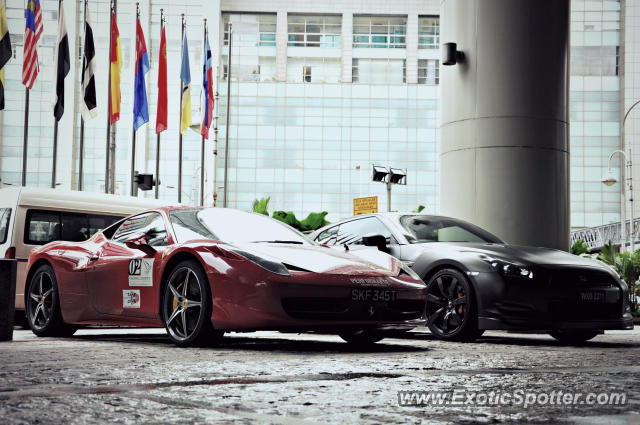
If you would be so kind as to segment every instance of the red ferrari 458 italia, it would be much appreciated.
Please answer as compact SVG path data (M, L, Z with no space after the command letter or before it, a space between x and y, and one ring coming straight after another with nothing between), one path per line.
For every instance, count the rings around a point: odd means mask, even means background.
M170 338L177 345L209 344L220 339L225 331L279 330L284 331L322 331L338 334L349 343L373 343L383 338L385 329L406 329L425 324L426 287L417 275L395 258L374 249L366 249L337 251L314 242L287 225L263 215L228 209L183 207L167 207L131 216L116 223L83 242L52 242L31 252L27 269L25 303L29 325L37 336L69 336L81 325L115 325L153 327L165 327Z

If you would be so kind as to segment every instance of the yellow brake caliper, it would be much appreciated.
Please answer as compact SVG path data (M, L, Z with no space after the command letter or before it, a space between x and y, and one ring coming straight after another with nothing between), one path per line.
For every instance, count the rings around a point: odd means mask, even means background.
M174 295L173 299L172 308L173 306L173 311L175 311L179 305L178 300ZM183 284L182 282L181 285L180 283L176 289L178 292Z

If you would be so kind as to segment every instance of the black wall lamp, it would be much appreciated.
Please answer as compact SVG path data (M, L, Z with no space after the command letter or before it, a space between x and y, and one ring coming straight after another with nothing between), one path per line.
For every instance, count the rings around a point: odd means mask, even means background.
M442 60L442 64L447 66L454 65L457 63L464 62L465 56L463 52L457 50L457 44L451 42L449 43L444 43L442 52L443 54Z

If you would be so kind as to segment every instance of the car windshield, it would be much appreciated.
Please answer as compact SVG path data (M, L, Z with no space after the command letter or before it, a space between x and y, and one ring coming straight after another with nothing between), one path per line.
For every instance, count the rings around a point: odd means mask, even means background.
M422 215L406 215L399 218L400 224L409 243L415 244L419 243L438 242L469 242L492 243L503 243L500 239L488 232L472 224L459 220L447 218L426 216Z
M286 243L308 245L314 244L301 233L285 224L263 215L230 209L216 208L205 208L203 209L181 209L170 211L170 217L177 240L181 243L196 239L211 239L234 243Z

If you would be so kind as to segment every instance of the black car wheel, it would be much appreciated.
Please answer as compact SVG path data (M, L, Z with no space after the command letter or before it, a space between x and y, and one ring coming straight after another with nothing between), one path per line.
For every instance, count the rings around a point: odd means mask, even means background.
M427 308L428 326L431 332L440 339L447 340L469 342L473 341L483 333L477 326L477 308L474 294L471 285L462 273L454 269L442 269L430 278L427 284Z
M357 346L365 346L373 344L378 342L384 339L384 335L380 332L375 330L369 329L356 329L345 331L340 333L339 336L348 343Z
M54 271L50 265L44 264L37 268L30 279L27 290L26 305L26 316L29 326L35 335L42 337L57 336L70 336L74 334L78 327L65 324L61 314L57 282Z
M599 331L583 330L558 330L549 332L550 335L557 340L563 343L572 345L585 343L586 341L590 340L599 334Z
M215 330L211 322L212 304L210 291L207 277L198 263L192 260L188 260L180 263L174 268L170 274L164 289L163 304L163 321L168 334L172 341L179 346L205 345L215 343L222 337L223 332Z

